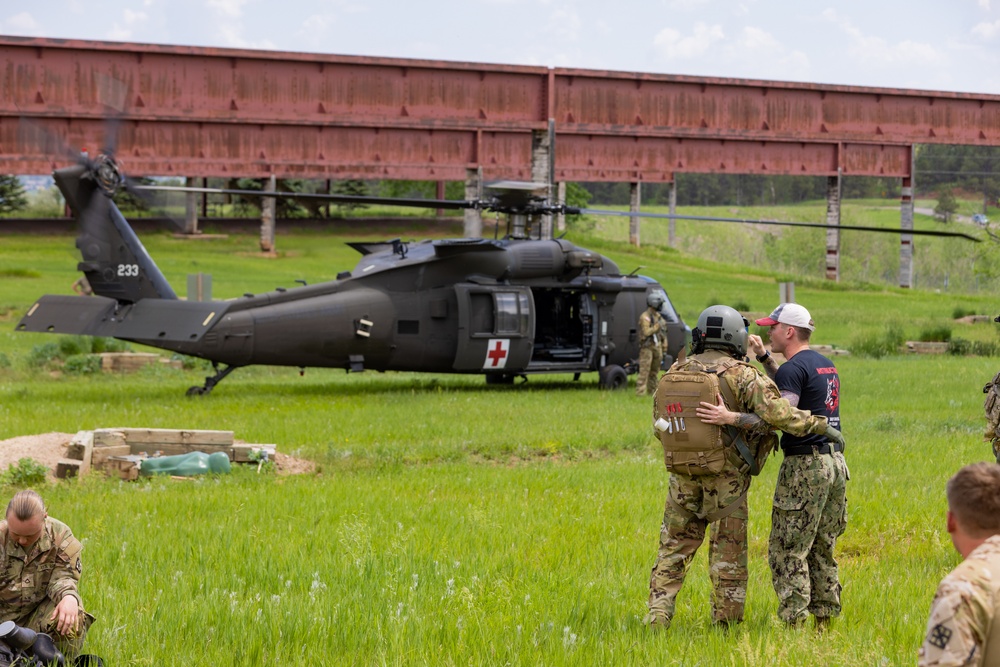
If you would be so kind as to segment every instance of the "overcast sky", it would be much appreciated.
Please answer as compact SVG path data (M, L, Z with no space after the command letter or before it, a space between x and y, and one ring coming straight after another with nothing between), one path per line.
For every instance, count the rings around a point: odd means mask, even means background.
M10 35L311 52L598 69L1000 94L1000 0L779 0L426 0L118 0L37 0L33 2L4 2L0 12L0 34Z

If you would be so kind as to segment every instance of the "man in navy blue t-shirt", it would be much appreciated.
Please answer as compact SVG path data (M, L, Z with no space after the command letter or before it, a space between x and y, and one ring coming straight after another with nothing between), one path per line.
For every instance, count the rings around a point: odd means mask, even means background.
M841 612L840 585L834 551L836 540L846 529L846 484L848 472L842 446L829 441L825 436L811 435L799 437L784 433L780 439L784 456L775 490L769 546L769 560L774 588L779 599L778 615L789 625L799 625L811 612L820 628ZM768 317L755 320L758 325L768 327L772 352L782 354L787 361L779 366L758 335L749 335L748 346L784 396L796 407L827 418L832 426L842 431L839 412L840 382L836 368L830 360L809 348L809 340L815 326L807 310L798 304L780 304Z

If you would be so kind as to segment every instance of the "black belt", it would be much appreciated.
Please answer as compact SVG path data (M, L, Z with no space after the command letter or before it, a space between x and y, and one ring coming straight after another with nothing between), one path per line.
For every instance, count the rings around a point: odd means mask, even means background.
M816 454L830 454L836 452L843 452L844 448L842 444L828 442L822 445L799 445L786 448L781 448L785 456Z

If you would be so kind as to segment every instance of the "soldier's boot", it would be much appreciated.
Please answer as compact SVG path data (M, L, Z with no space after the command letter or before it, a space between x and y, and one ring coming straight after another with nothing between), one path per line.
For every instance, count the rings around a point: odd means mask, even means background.
M643 624L650 629L661 630L668 630L671 624L671 618L664 613L659 611L651 611L643 618Z
M807 617L803 616L790 620L784 620L784 625L789 629L800 629L804 627L807 619Z
M833 623L833 617L815 616L815 630L820 633L824 632L830 629Z

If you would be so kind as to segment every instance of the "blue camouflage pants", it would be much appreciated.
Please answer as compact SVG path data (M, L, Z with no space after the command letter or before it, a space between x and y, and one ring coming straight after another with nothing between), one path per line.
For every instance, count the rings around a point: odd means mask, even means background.
M773 586L779 600L778 615L785 622L796 623L806 619L808 612L819 618L838 617L841 609L838 568L834 553L837 538L845 532L847 518L846 482L848 475L846 463L842 453L814 454L785 456L779 471L772 513L772 526L769 541L769 560Z

